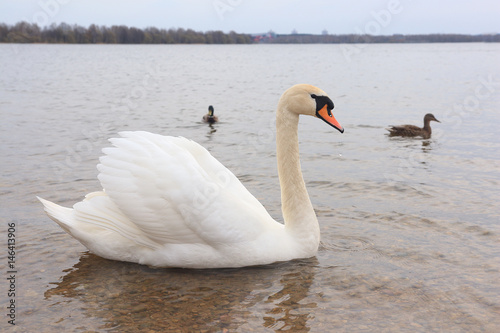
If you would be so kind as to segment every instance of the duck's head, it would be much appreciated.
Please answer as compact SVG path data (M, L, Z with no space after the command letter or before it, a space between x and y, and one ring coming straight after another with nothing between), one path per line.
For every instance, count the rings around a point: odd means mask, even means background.
M284 92L280 99L280 103L282 108L294 113L313 116L321 119L342 133L345 131L340 124L334 117L331 111L333 110L334 106L333 102L324 91L314 86L306 84L299 84L293 86Z
M212 105L211 104L208 108L208 112L209 116L213 116L214 114L214 109Z
M424 116L424 122L428 122L433 121L440 122L440 121L436 119L434 115L430 113L429 113Z

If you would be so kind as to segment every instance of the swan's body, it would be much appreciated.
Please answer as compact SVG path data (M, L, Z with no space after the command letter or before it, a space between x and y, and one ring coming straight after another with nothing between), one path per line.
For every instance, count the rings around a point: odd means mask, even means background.
M424 116L424 126L423 128L413 125L406 125L392 126L386 130L390 131L389 132L389 136L416 137L421 137L428 140L431 136L432 132L430 125L430 121L441 122L435 118L434 115L429 113Z
M207 123L212 124L218 122L218 117L214 115L214 109L212 105L210 105L208 109L208 113L203 116L202 121Z
M65 208L40 198L49 216L65 230L95 254L110 259L164 267L208 268L237 267L264 264L314 256L318 248L320 235L318 222L308 196L300 168L297 131L299 114L307 114L319 117L342 132L342 128L330 114L333 104L323 91L310 85L296 85L285 92L279 102L277 113L277 149L278 167L282 196L282 208L285 224L274 221L257 199L249 193L237 178L205 149L193 141L177 137L168 137L146 132L121 132L121 138L110 139L114 147L106 148L98 166L100 182L105 190L88 194L84 200L74 205L73 209Z

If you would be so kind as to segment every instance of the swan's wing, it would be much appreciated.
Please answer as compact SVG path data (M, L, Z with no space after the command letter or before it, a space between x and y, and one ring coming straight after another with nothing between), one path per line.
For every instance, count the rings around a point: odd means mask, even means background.
M160 244L175 243L226 243L250 241L256 238L261 232L282 226L271 218L265 209L254 196L250 194L237 178L205 149L196 143L184 138L162 136L146 132L120 132L121 138L111 139L114 147L104 149L105 156L101 158L98 167L100 173L98 177L106 192L123 213L149 237Z

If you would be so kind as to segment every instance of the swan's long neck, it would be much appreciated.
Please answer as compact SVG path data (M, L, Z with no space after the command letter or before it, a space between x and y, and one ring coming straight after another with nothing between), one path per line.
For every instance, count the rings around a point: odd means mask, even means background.
M277 135L276 133L278 171L281 189L282 211L286 229L294 233L298 233L301 238L305 240L308 239L309 244L316 249L319 242L319 225L306 188L302 175L299 157L298 127L299 119L299 115L289 111L280 103L278 107L276 121Z

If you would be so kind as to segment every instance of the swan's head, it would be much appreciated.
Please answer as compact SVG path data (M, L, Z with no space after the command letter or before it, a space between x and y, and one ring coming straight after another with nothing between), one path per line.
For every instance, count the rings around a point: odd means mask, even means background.
M342 133L345 131L340 124L334 117L331 111L333 110L334 106L333 102L324 91L314 86L306 84L299 84L293 86L284 92L280 99L280 104L282 108L294 113L299 114L310 115L321 119Z

